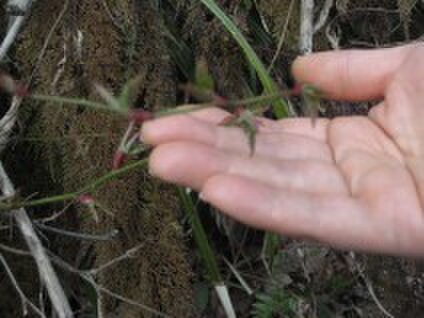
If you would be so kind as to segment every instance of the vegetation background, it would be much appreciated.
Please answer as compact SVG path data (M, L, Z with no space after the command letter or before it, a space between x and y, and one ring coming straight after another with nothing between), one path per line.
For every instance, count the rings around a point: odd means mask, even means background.
M237 98L261 94L261 83L236 42L220 21L199 0L39 0L34 3L25 25L2 68L25 81L32 77L32 91L45 94L97 98L92 89L92 83L97 82L116 92L129 78L139 75L141 79L136 106L153 111L165 106L170 107L184 102L184 96L177 90L180 83L192 80L196 61L206 61L220 95ZM139 171L110 183L95 194L96 200L111 213L99 212L97 221L86 207L76 204L66 207L66 212L49 224L50 229L37 228L45 246L56 255L78 269L96 268L125 253L135 246L141 246L134 254L96 276L96 282L114 292L172 317L225 317L224 313L210 284L174 187L162 183ZM199 206L207 233L239 318L240 317L424 317L424 263L411 260L340 252L298 241L283 239L270 260L263 261L263 234L220 217L211 208ZM110 170L111 159L128 122L107 113L56 105L48 107L42 103L26 102L20 108L18 125L3 158L20 195L41 197L75 190ZM373 48L395 45L419 39L424 35L424 1L414 0L342 0L332 1L316 0L314 14L316 23L324 6L330 5L328 15L314 35L313 51L352 48ZM299 0L216 0L238 27L267 67L274 80L283 88L291 84L290 64L300 52L299 45L301 16ZM47 313L49 306L33 261L29 258L4 251L0 248L25 294L37 304L45 303ZM79 276L59 268L58 274L78 317L97 317L97 295ZM136 318L158 316L140 307L104 294L101 305L106 317ZM22 307L5 270L0 269L0 317L22 317ZM329 117L365 113L371 105L328 102L321 115ZM25 250L25 245L17 231L12 231L9 218L0 217L0 244ZM35 223L40 222L66 206L58 204L28 210ZM118 230L118 234L106 240L80 238L53 232L50 228L100 235ZM0 33L4 36L9 23L4 0L0 7ZM0 111L6 112L10 103L9 97L3 94L0 98ZM294 102L292 112L302 116L301 108Z

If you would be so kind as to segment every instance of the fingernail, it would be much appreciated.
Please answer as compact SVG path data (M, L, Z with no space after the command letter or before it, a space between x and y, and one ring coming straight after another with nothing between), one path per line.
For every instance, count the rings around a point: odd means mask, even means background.
M139 140L143 143L148 143L145 141L149 139L145 137L149 135L148 134L150 124L149 122L145 122L142 126L140 132Z

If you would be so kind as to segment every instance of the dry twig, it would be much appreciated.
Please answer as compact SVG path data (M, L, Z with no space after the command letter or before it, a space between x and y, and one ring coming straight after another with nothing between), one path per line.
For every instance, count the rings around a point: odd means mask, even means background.
M46 318L45 314L36 306L32 303L24 293L20 287L16 279L5 258L4 258L2 254L0 254L0 261L2 264L13 285L19 296L21 300L23 313L23 317L28 315L28 306L37 314L41 317Z
M3 41L0 46L0 61L1 63L6 56L8 51L15 41L18 34L26 18L30 11L31 6L34 1L32 0L9 0L7 4L8 11L19 11L19 14L15 13L12 14L13 18L10 20L11 24Z
M310 54L313 49L314 23L314 8L315 4L314 0L301 0L301 13L300 30L299 49L302 54Z
M13 215L20 230L37 265L41 280L45 286L52 303L53 307L60 318L68 318L73 317L72 311L63 289L40 240L34 230L32 223L25 210L22 208L12 212ZM13 196L15 193L14 187L5 170L2 163L0 161L0 171L1 189L4 195L9 196Z

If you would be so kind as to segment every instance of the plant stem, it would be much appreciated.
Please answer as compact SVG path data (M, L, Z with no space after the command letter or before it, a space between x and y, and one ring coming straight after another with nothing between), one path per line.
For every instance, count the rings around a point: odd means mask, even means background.
M83 194L93 192L97 190L102 187L110 181L118 178L124 175L133 170L146 166L148 161L147 159L143 159L132 163L131 163L119 169L110 172L106 174L89 184L77 191L54 196L28 201L17 202L13 202L9 204L0 203L0 211L8 211L20 208L32 207L54 203L69 201L76 199Z
M242 106L246 107L254 105L272 102L280 99L284 97L288 97L292 95L291 91L289 90L285 90L275 93L258 96L243 99L235 100L230 100L225 103L226 105L231 107L238 106Z
M223 100L218 102L214 102L213 99L209 105L209 103L193 105L189 105L176 108L165 109L157 112L154 114L154 118L158 118L163 117L174 115L187 113L204 109L215 105L219 107L232 109L238 106L249 108L249 106L254 106L260 104L269 103L273 102L282 98L286 98L295 94L290 90L283 90L279 92L246 98L245 99Z
M98 109L112 112L126 116L128 116L128 111L123 109L121 110L109 107L105 104L78 98L67 97L55 96L45 95L33 94L29 98L39 101L56 103L67 104L75 106L81 106L93 109Z
M182 203L183 207L189 218L192 226L194 238L199 250L202 259L207 269L210 281L214 284L222 283L222 280L217 263L216 258L210 245L204 228L201 221L196 207L193 202L193 200L190 195L186 193L184 188L178 186L178 194Z

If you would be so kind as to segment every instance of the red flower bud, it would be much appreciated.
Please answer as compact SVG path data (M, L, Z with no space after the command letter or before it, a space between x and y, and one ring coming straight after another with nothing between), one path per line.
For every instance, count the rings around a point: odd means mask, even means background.
M112 169L115 170L121 168L122 166L125 162L127 158L127 154L120 150L117 150L114 155L112 165Z
M302 84L296 83L293 87L290 92L291 92L291 95L298 96L300 96L302 94L304 87L304 85Z
M78 197L78 202L84 205L90 206L88 205L94 205L95 201L93 197L89 194L83 194Z
M28 97L30 94L30 92L27 86L22 83L17 82L15 90L15 95L18 97L23 98Z
M134 110L132 110L129 115L129 117L130 121L134 121L135 123L140 124L144 123L146 121L150 120L154 118L154 114L152 112L144 110L138 109Z

